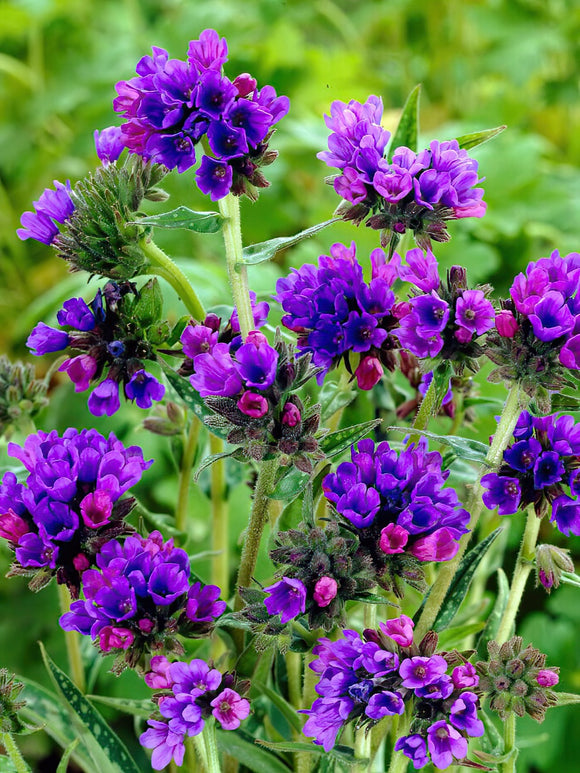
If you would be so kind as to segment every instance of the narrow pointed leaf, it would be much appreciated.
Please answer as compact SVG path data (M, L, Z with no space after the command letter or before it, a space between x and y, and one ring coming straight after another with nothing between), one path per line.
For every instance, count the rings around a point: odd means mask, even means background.
M270 260L279 251L287 248L303 240L312 236L340 219L341 218L333 218L329 220L322 222L292 236L286 237L279 237L243 248L242 258L235 266L258 264Z
M488 658L487 643L495 638L506 607L509 593L509 583L506 575L502 568L498 568L497 573L498 592L493 608L488 618L484 629L478 641L478 656L484 660Z
M179 375L165 362L161 359L161 365L164 373L171 385L189 409L204 423L207 418L214 415L205 405L202 398L190 383L188 379ZM211 432L221 438L226 440L227 432L215 427L211 427Z
M277 692L263 683L252 680L252 684L256 688L258 692L264 695L272 702L285 718L291 727L301 733L302 729L302 723L296 709L289 703Z
M76 737L66 749L61 759L57 768L56 773L67 773L68 765L71 756L73 752L79 743L79 739Z
M353 749L349 747L340 745L334 746L329 752L325 752L322 746L316 745L312 743L298 742L268 742L257 738L256 743L269 749L286 752L301 752L319 755L329 756L344 765L366 767L370 761L365 758L355 758Z
M571 704L580 703L580 695L578 694L563 692L556 693L558 699L557 706L569 705Z
M381 423L380 418L355 425L327 434L321 439L319 444L321 449L329 459L335 456L346 450L361 439L366 437L373 429Z
M230 450L207 456L203 459L196 471L193 478L194 482L198 482L200 476L203 471L221 459L232 457L239 450L235 448Z
M455 649L459 647L463 641L467 637L480 632L484 627L485 623L482 621L481 621L448 628L441 632L439 636L439 648L443 650Z
M412 151L417 152L418 147L419 117L419 101L421 89L420 83L412 90L407 99L403 109L399 123L391 141L388 154L388 161L390 162L395 149L401 146L409 147Z
M247 768L254 773L290 773L290 768L276 755L256 745L253 741L242 736L241 732L216 730L217 744L220 751L224 752L238 760Z
M95 695L88 695L87 698L94 702L95 701L114 708L120 712L126 713L137 717L148 718L156 711L156 707L150 699L138 700Z
M469 133L456 138L460 148L468 150L489 141L497 136L504 131L508 127L505 125L504 125L472 133Z
M424 430L413 429L412 433L416 435L420 435L431 439L440 444L449 446L457 457L461 459L473 461L485 464L489 446L479 441L454 435L440 435ZM409 429L404 427L390 426L387 430L409 433Z
M139 219L136 223L140 225L147 225L155 227L174 229L184 229L204 234L216 233L221 229L225 218L217 212L196 212L184 206L180 206L174 210L156 215L148 216Z
M94 751L91 745L92 756L101 758L98 769L100 773L139 773L139 769L121 740L111 729L99 713L70 679L52 660L47 653L41 642L40 647L43 659L48 672L56 687L63 696L72 710L74 716L88 731L94 742Z

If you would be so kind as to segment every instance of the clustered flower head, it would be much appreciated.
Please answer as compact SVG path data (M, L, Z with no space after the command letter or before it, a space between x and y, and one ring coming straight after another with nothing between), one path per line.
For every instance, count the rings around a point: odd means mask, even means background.
M515 442L503 453L503 462L497 473L486 474L481 481L484 488L483 501L489 509L498 508L499 515L510 515L533 504L538 518L550 513L550 519L563 535L580 535L580 504L576 501L580 490L580 424L576 424L572 416L555 414L544 417L536 417L524 410L519 418L514 431Z
M309 715L302 731L328 752L334 745L338 735L347 724L353 723L358 727L371 727L385 717L403 714L408 703L412 704L411 733L397 740L395 748L411 759L417 770L432 761L437 768L443 769L467 756L467 738L483 736L483 723L478 717L479 700L473 689L479 682L474 667L455 651L436 654L437 635L430 630L419 645L413 644L413 621L405 615L379 624L379 630L366 629L362 637L356 631L347 629L336 642L322 637L312 651L317 657L309 667L321 676L315 689L319 696L305 713Z
M175 548L172 540L164 542L161 533L155 530L146 538L136 534L123 541L109 540L96 556L97 569L88 569L83 576L83 590L86 600L74 601L69 611L60 618L60 625L66 631L74 630L93 639L102 653L116 652L123 656L119 661L117 669L136 664L142 654L163 648L181 654L184 650L175 637L179 634L190 637L207 635L211 630L215 620L225 611L226 603L219 600L220 588L212 585L202 587L200 582L191 583L189 557L183 549Z
M250 592L257 600L244 608L243 614L252 624L252 631L269 635L281 634L284 625L302 613L308 615L308 626L311 631L320 627L330 631L337 623L342 625L346 623L345 604L347 600L362 600L375 584L375 574L370 557L360 551L357 536L344 529L336 522L329 522L323 529L303 522L299 528L277 533L274 549L270 551L270 557L278 569L281 579L264 589L265 593L257 591ZM280 615L280 623L271 617ZM243 596L250 603L250 596Z
M66 372L74 384L76 392L86 391L92 384L99 382L88 398L88 408L94 416L111 415L120 409L119 391L121 386L125 398L135 402L141 408L146 409L164 396L165 388L145 367L146 361L157 361L155 347L162 343L170 333L167 323L161 323L162 303L158 283L155 278L138 291L131 282L108 282L88 305L82 298L73 298L66 301L56 316L61 329L51 327L41 322L33 329L27 341L28 347L38 356L71 348L79 354L65 360L58 370Z
M489 338L490 345L488 355L497 366L489 380L518 381L529 394L534 396L540 386L550 390L560 390L570 379L570 371L580 370L580 253L570 253L562 258L556 249L550 256L528 264L525 272L517 275L510 290L510 299L502 302L502 308L496 317L497 334Z
M570 555L570 551L550 544L541 544L536 546L535 557L536 579L536 588L541 584L549 594L553 588L558 588L562 579L563 572L574 573L575 569L573 561Z
M144 461L141 448L133 446L127 448L111 433L108 439L93 429L79 431L71 427L60 437L56 431L46 433L41 431L28 437L22 447L10 442L7 453L21 461L29 473L25 485L18 482L13 472L6 472L0 485L0 536L7 540L17 557L9 574L35 575L30 586L39 590L55 574L58 582L67 585L73 597L78 597L83 575L94 564L97 551L111 538L131 531L124 521L134 505L134 500L120 497L141 479L142 473L153 463Z
M59 224L63 225L70 217L74 211L75 205L71 196L71 189L70 180L63 184L55 180L54 189L46 188L37 201L33 202L34 212L25 212L21 218L22 228L17 230L18 237L23 240L31 238L47 245L52 244L60 231Z
M289 111L289 99L283 96L278 97L272 85L257 89L256 79L244 72L232 81L221 72L227 58L227 42L211 29L201 32L199 39L190 42L186 60L170 59L167 50L153 46L152 55L143 57L136 66L137 76L127 81L120 81L116 87L118 95L113 103L115 110L124 116L125 121L121 128L124 143L131 152L182 173L196 164L196 147L204 137L213 155L205 154L196 173L198 188L214 200L221 199L231 191L236 195L246 194L255 198L255 189L269 185L259 169L275 160L277 153L267 149L274 125Z
M249 682L239 681L234 673L223 673L199 658L187 663L178 661L171 663L163 656L154 656L151 660L151 670L144 677L148 686L157 691L153 699L158 705L158 714L148 720L149 727L139 738L141 745L153 751L151 763L154 770L162 770L173 759L178 766L182 766L185 750L185 738L200 734L207 720L213 717L223 730L235 730L250 714L250 702L243 696L249 690Z
M320 406L306 407L294 392L317 372L311 365L309 356L296 358L293 349L277 336L274 347L269 344L266 337L258 331L250 331L244 343L239 335L228 343L220 342L217 331L205 324L186 329L182 338L185 354L192 358L190 382L205 400L205 404L216 414L205 421L210 426L215 426L227 431L227 441L240 447L241 458L261 460L278 453L282 465L293 464L303 472L313 472L312 458L321 458L317 440L314 436L320 421Z
M442 459L438 452L428 452L425 439L400 452L391 449L387 441L377 445L370 439L364 439L351 449L351 461L341 463L335 472L325 476L322 486L325 497L334 505L337 513L358 537L362 549L371 557L380 584L402 595L397 578L402 577L412 584L421 584L422 576L420 562L449 560L457 553L459 538L468 531L469 514L461 505L453 488L442 488L449 473L441 469Z
M20 361L12 362L3 354L0 358L0 436L9 437L18 426L34 418L48 403L47 393L48 385L46 380L36 378L35 369L31 364L26 364Z
M557 704L557 695L551 690L559 681L559 667L545 668L546 656L530 644L523 648L523 637L515 636L500 646L495 640L488 643L489 660L485 662L476 662L476 669L479 676L478 694L485 694L489 701L490 708L498 713L501 719L505 720L512 712L521 717L527 714L537 721L543 722L547 708Z
M356 258L356 246L353 241L349 248L339 243L332 245L329 256L320 256L318 265L306 264L287 277L277 280L275 297L286 313L282 319L283 325L297 334L299 351L312 353L313 364L322 369L318 377L320 384L328 371L343 360L350 372L354 371L360 389L371 389L383 376L383 367L393 370L396 364L393 350L399 347L391 332L398 324L392 313L395 297L391 287L397 276L385 263L385 256L381 248L371 252L372 276L370 283L364 281L362 267Z
M409 301L397 304L394 312L401 325L394 332L401 346L420 359L435 358L452 361L459 373L466 366L473 370L478 370L477 360L484 352L481 336L494 328L494 308L486 296L492 291L490 285L468 290L465 269L455 265L449 270L446 284L440 281L437 261L432 253L417 248L406 252L406 266L402 264L396 253L391 262L390 269L396 267L400 279L415 286Z
M419 246L428 248L432 239L441 242L449 239L445 221L467 217L482 217L487 207L482 200L484 189L475 187L481 180L478 176L478 164L455 140L431 142L429 148L417 153L405 146L389 149L389 160L384 156L391 136L381 125L383 110L382 99L371 95L364 104L351 100L348 104L337 100L331 104L331 116L325 116L325 123L331 131L328 142L329 150L318 155L328 166L340 169L340 174L330 179L336 192L349 204L338 208L343 218L360 222L370 214L366 225L382 231L383 247L391 240L391 253L401 235L411 229Z
M16 681L15 676L3 667L0 671L0 733L19 733L25 729L23 724L18 715L19 711L26 705L26 701L20 699L20 694L24 688L24 684Z

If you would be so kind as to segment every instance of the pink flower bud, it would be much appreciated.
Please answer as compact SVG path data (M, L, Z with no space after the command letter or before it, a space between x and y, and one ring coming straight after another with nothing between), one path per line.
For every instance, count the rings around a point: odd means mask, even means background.
M97 489L96 491L88 494L81 500L80 507L82 518L86 526L95 529L108 523L112 512L113 504L109 493L105 490Z
M149 633L153 630L154 626L154 622L152 620L145 618L138 620L138 626L140 630L144 633Z
M368 390L373 388L383 376L383 367L377 357L367 356L361 360L355 372L359 389Z
M470 663L466 663L453 669L452 676L453 685L458 689L461 689L478 686L479 682L479 677L476 672L475 667Z
M107 653L114 649L120 649L125 650L130 647L134 640L134 635L130 630L120 627L106 626L99 632L99 645L102 652Z
M243 73L236 77L233 83L237 90L240 97L246 97L256 89L257 83L256 79L247 73Z
M379 544L382 551L387 554L392 554L403 553L408 540L409 533L402 527L393 523L391 523L382 529Z
M496 314L495 319L496 328L500 336L508 338L513 338L518 330L518 324L512 312L508 310L502 310Z
M30 530L26 521L19 516L10 508L7 513L0 515L0 537L5 539L14 544L17 544L21 536L29 532Z
M267 414L269 408L267 399L262 395L250 391L246 391L237 402L237 406L242 413L253 418L261 418Z
M319 607L327 607L337 595L338 585L334 578L327 576L322 576L316 583L313 595L313 597Z
M540 687L552 687L559 683L559 678L558 674L554 671L549 669L543 669L538 672L537 678L537 682Z
M454 334L455 338L462 344L466 344L470 343L473 337L473 332L463 327L459 327Z
M73 565L80 574L90 567L90 563L86 555L80 553L73 558Z
M151 658L150 665L151 671L144 674L144 682L152 689L171 689L172 683L169 674L170 663L166 657L158 655Z
M301 419L301 414L297 406L290 402L287 402L284 406L282 413L282 418L281 420L283 424L289 427L295 427L300 423Z
M385 634L402 647L407 647L412 645L413 641L413 632L414 624L410 617L403 614L397 618L388 620L384 623L379 623L379 626L383 633Z
M266 337L263 333L254 330L249 332L247 337L245 341L246 344L252 344L258 347L265 345L269 346L268 341Z
M419 539L413 544L409 550L415 557L421 561L447 561L454 557L458 549L458 543L456 542L452 533L448 528L444 527L428 535Z

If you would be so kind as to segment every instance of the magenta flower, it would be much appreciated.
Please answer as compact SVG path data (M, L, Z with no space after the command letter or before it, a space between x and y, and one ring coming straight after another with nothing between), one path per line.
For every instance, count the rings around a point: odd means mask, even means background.
M424 687L438 681L445 672L447 668L447 664L444 658L439 655L434 655L430 657L418 656L406 659L402 661L399 668L399 673L403 679L402 686L413 689Z
M408 647L412 645L413 641L413 634L414 624L411 618L403 614L398 617L379 624L381 630L398 644L403 647Z
M314 589L313 598L319 607L327 607L337 595L338 585L335 579L327 576L323 576L317 581Z
M213 708L212 715L221 723L223 730L236 730L240 725L241 721L247 718L250 712L250 704L248 700L242 697L232 689L226 688L210 704Z

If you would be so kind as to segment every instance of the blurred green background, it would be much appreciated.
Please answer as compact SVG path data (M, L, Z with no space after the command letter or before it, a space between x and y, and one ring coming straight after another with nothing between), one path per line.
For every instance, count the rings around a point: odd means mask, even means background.
M490 281L501 296L524 265L557 248L564 254L579 249L580 175L580 4L575 0L399 0L356 2L321 0L198 0L28 0L0 2L0 351L23 357L29 329L41 319L49 324L63 299L78 294L94 295L96 284L80 274L71 276L47 246L15 237L20 216L54 179L76 181L96 165L92 132L118 121L112 109L115 81L132 77L137 60L154 45L166 47L172 57L185 58L188 41L210 26L227 37L230 53L227 74L247 71L291 98L291 113L280 125L271 145L280 151L280 159L266 171L272 185L255 205L243 202L244 242L249 243L296 232L329 217L337 203L336 194L322 181L329 170L315 156L325 146L327 133L322 117L334 99L365 99L371 92L384 98L386 128L394 128L408 91L421 82L421 133L424 143L502 124L509 127L497 140L475 151L485 183L488 212L484 219L451 223L452 241L435 249L443 268L459 262L467 267L471 281ZM44 681L35 641L42 638L55 658L63 663L62 637L55 625L56 594L52 588L35 597L26 590L24 580L0 581L0 664ZM105 433L112 429L126 442L139 442L157 461L138 492L156 512L172 512L176 470L168 443L141 430L139 410L126 408L112 421L96 420L87 413L84 396L75 396L69 384L52 382L52 404L39 419L39 427L95 426ZM580 663L577 646L580 617L577 588L561 588L549 598L530 587L520 633L549 653L549 664L563 666L562 689L580 691ZM579 771L580 745L573 712L560 709L550 712L543 727L521 722L524 740L518 771ZM226 283L219 236L159 233L159 242L181 263L207 305L224 303ZM377 233L340 223L250 272L250 284L263 298L273 293L276 277L326 251L333 241L356 239L362 259L377 245ZM192 491L192 553L207 547L207 484ZM188 174L166 178L173 204L209 209ZM116 680L100 670L97 689L121 696L146 694L131 673ZM232 524L232 551L244 524L249 492L230 469L237 521ZM39 758L49 753L50 742L37 734L27 739L27 751ZM349 418L371 417L374 407L363 395ZM476 425L478 436L484 440L494 424L489 417ZM166 291L169 316L181 314L175 296ZM8 567L8 552L0 547L0 570ZM481 391L501 397L502 389L483 385ZM37 770L55 770L55 764L37 762ZM35 362L41 374L49 365L45 357ZM130 739L130 723L118 727ZM556 538L547 525L544 539ZM199 571L207 574L207 564L200 560ZM530 746L541 734L544 743Z

